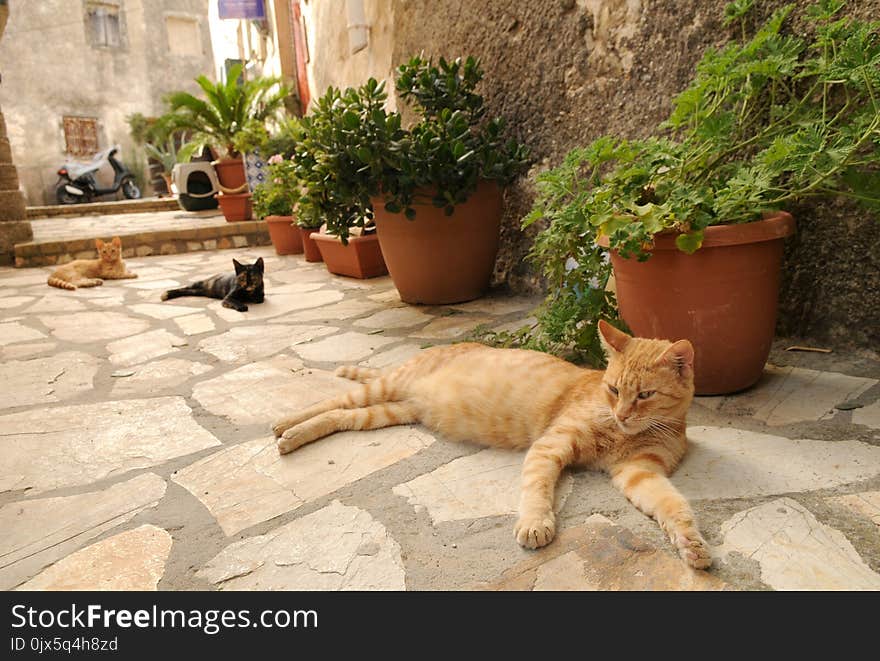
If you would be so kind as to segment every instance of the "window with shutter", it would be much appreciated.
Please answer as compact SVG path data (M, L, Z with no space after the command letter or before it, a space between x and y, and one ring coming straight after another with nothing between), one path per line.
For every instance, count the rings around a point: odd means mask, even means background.
M120 8L117 4L89 2L86 7L92 46L112 48L118 48L122 45L120 23Z
M85 117L65 116L63 120L63 125L66 145L65 150L68 155L75 157L90 157L98 152L98 127L96 118Z

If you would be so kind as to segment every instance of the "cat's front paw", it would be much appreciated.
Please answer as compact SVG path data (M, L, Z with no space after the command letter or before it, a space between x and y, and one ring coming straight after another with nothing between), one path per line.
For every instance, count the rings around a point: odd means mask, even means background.
M690 529L679 530L673 533L672 540L684 562L695 569L705 569L712 565L712 558L710 548L695 527Z
M535 514L521 515L516 525L514 531L518 543L525 548L534 549L542 547L550 543L555 535L555 517L552 511L548 511Z

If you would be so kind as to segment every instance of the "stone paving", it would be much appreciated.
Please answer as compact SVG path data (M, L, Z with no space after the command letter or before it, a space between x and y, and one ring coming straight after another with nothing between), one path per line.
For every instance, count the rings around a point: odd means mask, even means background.
M353 387L332 372L341 363L391 367L430 345L462 340L478 325L510 329L529 317L538 299L495 296L460 305L421 308L404 305L388 277L362 281L331 276L321 264L306 264L301 256L277 257L269 247L127 259L140 278L73 292L51 289L44 284L49 269L0 269L0 512L0 589L202 589L399 590L404 589L597 590L880 589L880 362L875 355L803 355L775 350L762 383L741 395L697 399L690 414L691 450L672 480L692 502L716 559L710 572L686 570L654 522L635 510L601 475L586 471L566 472L556 492L560 535L540 552L521 550L513 538L522 453L449 442L418 425L339 434L279 457L269 430L273 418ZM229 269L232 257L249 262L260 255L267 261L267 300L241 315L203 297L160 302L161 290Z

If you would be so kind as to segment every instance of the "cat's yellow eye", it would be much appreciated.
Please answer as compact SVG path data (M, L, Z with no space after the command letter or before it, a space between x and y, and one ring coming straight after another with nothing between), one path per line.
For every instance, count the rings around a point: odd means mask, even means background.
M609 390L616 396L618 395L618 390L616 387L609 384L606 384Z
M642 391L638 393L638 398L644 400L649 398L655 394L655 391Z

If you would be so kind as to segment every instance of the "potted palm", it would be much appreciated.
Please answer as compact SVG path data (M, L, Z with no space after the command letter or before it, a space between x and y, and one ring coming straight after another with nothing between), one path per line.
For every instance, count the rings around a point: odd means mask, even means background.
M550 226L538 235L532 254L549 280L550 291L531 344L546 347L570 346L593 358L599 353L596 323L601 318L625 322L638 336L691 340L695 348L695 381L697 394L729 393L749 387L759 380L773 340L783 239L794 232L794 219L783 209L792 202L817 195L840 195L880 208L880 117L875 100L880 89L880 23L837 18L841 2L823 2L807 11L812 37L785 35L782 29L794 6L780 9L751 37L705 53L692 82L676 99L662 136L628 141L606 135L569 153L562 165L539 176L536 205L524 224L546 219ZM744 36L750 2L734 2L726 10L727 20ZM618 302L605 285L613 268Z
M177 91L165 97L171 111L162 118L167 126L190 132L190 141L180 154L181 159L185 160L206 146L223 149L221 158L214 162L221 188L219 200L227 219L249 217L250 200L239 141L273 118L282 107L288 91L276 78L260 78L240 81L242 65L234 65L228 72L226 82L213 83L206 76L199 76L196 80L205 98L199 98L187 92Z

